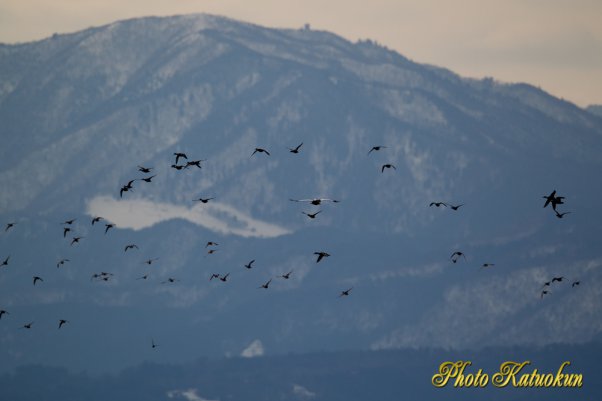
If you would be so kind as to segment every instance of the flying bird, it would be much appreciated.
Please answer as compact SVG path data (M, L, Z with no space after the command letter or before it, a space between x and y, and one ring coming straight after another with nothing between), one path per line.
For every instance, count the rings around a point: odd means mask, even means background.
M211 241L208 241L206 245L206 248L210 246L218 246L219 244L215 242Z
M154 168L147 168L142 166L138 166L138 171L139 171L146 174L150 173L153 169Z
M64 263L71 261L68 259L62 259L57 262L56 267L59 268L60 266L66 264Z
M554 190L547 196L542 196L542 198L546 199L545 203L544 204L544 208L548 206L548 204L551 204L554 211L556 211L556 206L560 204L564 204L563 199L565 199L565 197L560 196L556 196L556 190Z
M193 201L198 201L204 204L208 203L211 200L215 199L214 197L208 198L202 198L202 197L198 199L193 199Z
M11 222L7 223L7 224L5 228L5 232L9 230L10 229L15 226L16 223L12 222Z
M331 255L326 252L321 251L319 252L314 252L315 255L318 255L316 262L317 263L319 263L323 258L331 256Z
M431 202L429 206L430 207L434 206L439 207L443 206L446 207L447 207L447 204L444 202Z
M10 258L10 254L9 257L8 255L0 265L0 267L5 266L7 266Z
M541 293L540 299L541 298L543 298L543 296L549 294L550 292L546 290L543 290Z
M255 260L251 260L250 262L244 265L245 268L250 269L252 268L252 264L256 261Z
M452 210L457 211L460 207L464 205L465 204L454 205L450 205L452 204L448 205Z
M368 155L372 152L374 151L378 151L382 149L386 148L388 147L380 145L378 146L374 146L369 150Z
M92 226L93 225L101 220L103 220L103 218L99 216L95 217L94 217L91 222Z
M258 288L268 289L270 282L271 284L272 279L270 279L265 283L263 284L259 287Z
M33 285L35 286L37 282L37 281L41 281L41 282L45 281L40 277L38 276L34 276L33 279Z
M562 280L566 278L562 276L563 277L553 277L551 281L553 284L556 281L560 282L564 281Z
M140 279L145 280L149 277L149 274L146 274L142 276L136 279L137 280L142 280Z
M561 219L566 215L571 213L570 211L568 212L559 213L559 212L555 210L555 214L557 218Z
M59 324L58 329L62 329L61 328L64 324L69 323L69 321L64 319L60 319L59 322Z
M158 347L159 345L154 342L154 339L151 339L151 348L154 349Z
M299 150L303 144L303 141L302 143L297 146L298 147L292 148L288 148L290 153L298 154L299 152Z
M139 247L135 244L129 244L124 247L124 252L126 252L130 249L139 249Z
M150 265L155 261L159 259L160 258L153 258L151 259L145 260L143 263Z
M28 329L32 329L31 328L34 322L32 320L32 322L25 324L20 328Z
M64 225L71 225L78 219L76 218L68 220L67 220L62 223Z
M185 168L192 167L190 166L195 166L200 169L202 168L200 163L206 160L195 160L193 161L188 161L184 167Z
M307 216L311 219L315 219L317 215L321 212L321 211L321 210L314 213L300 212L303 214Z
M177 165L180 158L187 159L187 155L184 153L178 152L174 152L176 153L172 153L176 156L175 164Z
M350 295L350 293L353 288L353 287L350 288L346 290L342 291L341 292L340 294L339 297L348 296Z
M483 263L481 267L484 268L495 266L495 264L493 263Z
M392 164L388 164L390 163L382 165L381 169L381 173L384 172L385 168L391 169L389 168L391 168L395 170L396 170L396 167Z
M0 320L4 314L10 315L10 313L8 311L4 310L0 310Z
M255 150L253 152L251 156L252 156L256 153L264 153L269 156L270 156L270 153L266 150L262 148L255 148Z
M152 178L156 177L156 175L151 175L153 176L146 177L139 179L142 181L146 181L144 182L150 183L152 182Z
M79 243L79 241L83 238L85 237L73 237L72 241L71 241L70 245L73 245L75 243Z
M108 223L110 224L105 224L105 235L108 231L108 230L116 226L113 224Z
M229 277L229 273L226 274L226 275L218 277L222 282L226 282L228 277Z
M207 252L207 254L212 254L218 251L217 249L209 249Z
M186 166L182 165L173 164L172 163L171 168L173 168L179 171L183 169Z
M176 279L169 277L171 278L169 278L165 281L162 282L162 284L169 283L175 283L173 282L180 281Z
M280 277L284 279L289 279L292 272L292 270L288 272L288 273L280 275L279 277Z
M579 286L580 285L580 281L574 281L571 285L571 287Z
M215 278L220 278L220 275L215 273L212 273L209 280L210 281Z
M319 205L323 202L330 202L337 203L341 201L327 198L314 198L312 199L289 199L290 201L297 202L308 202L312 204L313 205Z
M64 227L63 230L63 237L65 238L68 232L72 231L70 227Z
M466 259L466 257L464 253L460 251L455 251L450 257L453 263L456 263L459 257L464 257L465 261Z

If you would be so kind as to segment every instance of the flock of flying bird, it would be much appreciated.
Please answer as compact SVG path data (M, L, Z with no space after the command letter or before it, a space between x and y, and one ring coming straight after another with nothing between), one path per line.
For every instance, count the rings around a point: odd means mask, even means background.
M178 171L194 167L201 169L201 163L205 161L201 159L189 161L187 155L182 152L174 152L175 163L170 166ZM561 212L557 210L558 205L563 205L565 197L556 195L555 189L551 194L543 197L545 199L544 208L550 205L557 218L561 219L571 212ZM121 199L126 192L134 191L134 183L138 181L151 183L156 174L140 178L130 180L120 188L119 194ZM314 206L319 206L325 203L340 203L338 199L324 198L308 198L304 199L289 199L293 202L304 203ZM441 201L430 202L429 207L448 208L457 212L464 204L453 204ZM91 281L107 282L112 279L115 274L107 272L101 272L92 274ZM555 282L562 283L566 277L560 276L544 283L541 293L541 298L550 293L549 289ZM74 222L78 219L73 218L63 222L63 237L66 238L68 233L73 233ZM466 254L462 251L454 251L449 258L454 264L462 260L467 261ZM229 272L224 274L218 273L211 273L208 281L217 280L226 283L230 276ZM332 255L327 252L322 250L313 252L316 258L315 263L319 263ZM213 241L208 241L205 246L208 255L214 254L218 249L219 244ZM260 154L271 156L270 152L264 148L256 147L251 154L251 157ZM152 174L154 168L137 165L138 171L145 174ZM316 219L322 210L312 212L302 211L309 219ZM392 163L384 163L380 168L381 174L387 169L397 170ZM192 200L205 204L211 201L215 197L201 197ZM70 242L71 246L77 245L84 237L73 235ZM297 147L287 148L291 154L298 154L304 143L300 143ZM287 280L292 276L293 270L274 277L280 279ZM139 249L134 243L125 245L123 251L127 252ZM269 279L256 288L260 289L268 289L274 278ZM340 291L338 297L346 297L350 295L353 287ZM110 229L115 227L115 223L107 222L104 226L104 235L108 233ZM374 146L368 151L368 155L386 148L386 146ZM100 216L96 216L91 221L92 226L106 220ZM71 260L62 257L56 264L57 269ZM15 228L16 222L9 222L4 229L5 233ZM179 281L177 278L169 277L160 284L170 284ZM33 279L33 286L44 282L43 278L36 275ZM250 270L254 268L255 258L244 265L245 269ZM10 254L0 264L1 269L9 266ZM70 321L64 319L58 319L58 330ZM31 329L34 321L21 325L21 329ZM152 264L160 258L151 258L142 262L148 265ZM0 308L0 321L4 315L11 314L6 310ZM493 267L494 263L486 262L481 265L482 268ZM149 278L148 272L136 280L145 280ZM579 286L580 281L573 281L571 287ZM159 346L151 339L151 345L153 349ZM186 160L185 164L178 164L182 160Z

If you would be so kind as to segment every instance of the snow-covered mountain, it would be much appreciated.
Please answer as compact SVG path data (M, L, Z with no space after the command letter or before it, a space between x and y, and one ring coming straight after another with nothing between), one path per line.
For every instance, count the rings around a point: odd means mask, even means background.
M488 345L571 343L601 338L600 213L597 200L602 194L597 175L602 166L602 118L532 86L463 78L445 69L416 63L371 41L352 43L326 31L271 29L208 15L129 20L30 43L0 46L0 186L0 219L18 223L0 236L0 261L10 255L9 264L0 270L0 307L11 312L0 320L1 369L38 361L105 371L147 359L151 337L162 344L161 360L180 360L201 355L238 355L252 343L256 354L324 350L430 346L473 349ZM555 189L566 201L558 210L572 212L559 220L541 198ZM185 152L190 160L203 160L200 168L174 169L175 152ZM120 198L120 188L130 180L145 177L136 166L153 167L151 184L139 180ZM105 235L103 221L93 227L88 220L97 214L117 225ZM289 199L330 198L341 201L315 206ZM542 284L555 276L566 276L541 299ZM464 205L456 211L428 206L434 200ZM77 217L73 231L63 238L63 221ZM89 279L101 270L115 274L106 282ZM227 283L208 280L211 273L231 274ZM450 254L462 249L467 257L452 264ZM54 324L62 317L72 322L58 333ZM316 264L316 251L327 251L332 256ZM206 242L219 242L215 254L207 254ZM35 330L14 330L28 321L35 321ZM73 235L84 236L80 244L69 245ZM33 274L43 277L45 282L31 285ZM302 214L322 210L313 220ZM55 263L64 257L70 260L58 269ZM256 288L272 278L269 290ZM277 277L292 270L290 281ZM205 205L193 200L215 197ZM132 242L140 249L123 251ZM252 153L257 146L271 153ZM303 143L297 155L288 151ZM243 266L255 258L252 270ZM349 297L338 295L353 287Z

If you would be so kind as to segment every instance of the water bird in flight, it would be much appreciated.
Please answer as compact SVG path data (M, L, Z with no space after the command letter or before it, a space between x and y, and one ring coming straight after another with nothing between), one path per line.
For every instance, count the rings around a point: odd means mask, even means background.
M193 161L188 161L184 167L185 168L192 167L190 166L195 166L200 169L202 168L200 163L206 160L195 160Z
M185 153L179 152L174 152L176 153L172 153L176 156L175 165L177 165L180 158L186 159L187 161L187 155Z
M226 282L228 277L229 277L229 274L231 273L227 273L226 275L218 277L222 282Z
M0 320L4 314L10 315L11 314L7 311L2 309L1 311L0 309Z
M9 230L10 229L15 226L16 223L14 222L11 222L7 223L7 224L5 228L5 232Z
M78 219L76 218L68 220L67 220L62 223L64 225L71 225Z
M177 281L180 281L174 278L169 277L167 280L162 282L161 284L172 283L173 283Z
M159 259L160 258L156 257L158 258L154 258L146 260L142 263L150 265L155 261Z
M562 276L563 277L553 277L551 281L553 284L556 281L561 282L566 278Z
M38 276L34 276L33 279L33 285L35 286L37 282L37 281L41 281L41 282L45 281L40 277Z
M151 175L153 176L146 177L139 179L139 180L149 183L151 183L153 178L157 176L155 175Z
M252 268L252 264L256 261L255 260L251 260L250 262L244 265L245 268L250 269Z
M297 146L298 147L292 148L288 148L290 153L297 154L299 153L299 150L303 144L303 141L302 143Z
M546 290L543 290L541 293L540 299L541 298L543 298L543 296L549 294L550 292Z
M548 204L551 204L554 211L556 211L556 206L560 204L564 204L563 200L565 197L560 196L556 196L556 190L554 190L547 196L542 196L542 198L546 199L546 200L544 204L544 208L548 206Z
M392 169L396 170L396 167L392 164L388 164L390 163L382 165L381 170L381 174L386 168L388 169L392 168Z
M126 252L130 249L139 249L139 247L135 244L129 244L124 247L124 252Z
M268 289L270 282L271 284L272 279L270 279L265 283L263 284L259 287L258 288Z
M60 319L59 322L59 323L58 329L62 329L60 328L65 324L69 323L69 321L64 319Z
M580 281L574 281L571 285L571 287L579 286L580 285Z
M109 224L105 224L105 235L108 231L108 230L114 227L115 227L115 225L110 223Z
M202 203L205 204L209 202L211 200L215 199L214 197L206 198L201 198L203 197L197 199L193 199L193 201L197 201Z
M8 255L0 265L0 267L4 266L8 266L9 258L10 260L10 254L9 257Z
M209 280L210 281L215 278L220 278L220 275L215 273L212 273Z
M570 211L568 212L559 213L559 212L555 210L555 216L560 219L561 219L566 215L571 213Z
M342 291L341 292L340 294L339 297L348 296L350 295L350 293L353 288L353 287L350 288L346 290Z
M380 145L378 146L374 146L369 150L368 155L372 152L375 151L379 151L379 150L387 148L388 147Z
M280 277L284 279L289 279L291 274L292 274L292 270L288 272L279 276Z
M464 257L464 258L466 261L466 257L464 253L460 251L455 251L450 257L453 263L456 263L460 257Z
M333 199L325 198L314 198L312 199L289 199L290 201L297 202L308 202L312 204L313 205L319 205L323 202L330 202L337 203L341 201Z
M315 219L317 215L321 212L321 211L321 210L314 213L300 212L303 214L307 216L311 219Z
M439 207L443 206L446 207L447 207L447 204L444 202L431 202L429 206L430 207L434 206Z
M331 255L326 252L322 251L318 252L314 252L315 255L318 255L316 262L317 263L319 263L323 258L331 256Z
M215 242L211 241L208 241L205 247L208 248L206 247L213 246L218 246L219 244Z
M103 220L103 218L99 216L97 216L93 218L91 222L91 225L93 225L101 220Z
M34 322L32 320L32 322L25 324L20 328L27 329L31 329L32 326Z
M64 227L63 230L63 237L65 238L68 232L72 231L70 227Z
M62 259L57 262L56 267L59 268L60 266L66 264L64 263L71 261L68 259Z
M270 156L270 153L266 150L262 148L255 148L255 150L253 152L251 156L252 156L256 153L264 153L269 156Z
M80 243L78 242L83 238L85 237L73 237L71 242L70 245L72 245L76 243Z
M456 211L462 206L465 204L453 205L449 204L448 206L453 210Z
M153 168L147 168L139 165L138 167L138 171L139 171L146 174L151 173L151 170L152 172Z

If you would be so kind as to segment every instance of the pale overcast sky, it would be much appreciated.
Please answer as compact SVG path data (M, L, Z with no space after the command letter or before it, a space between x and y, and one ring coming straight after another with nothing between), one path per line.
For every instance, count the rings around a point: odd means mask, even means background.
M351 40L371 38L415 61L446 67L464 76L477 77L491 76L505 82L527 82L579 105L602 104L602 0L371 0L307 0L299 1L277 0L0 0L0 42L11 43L41 39L55 32L64 33L134 17L206 12L273 27L297 28L308 22L313 28L331 31Z

